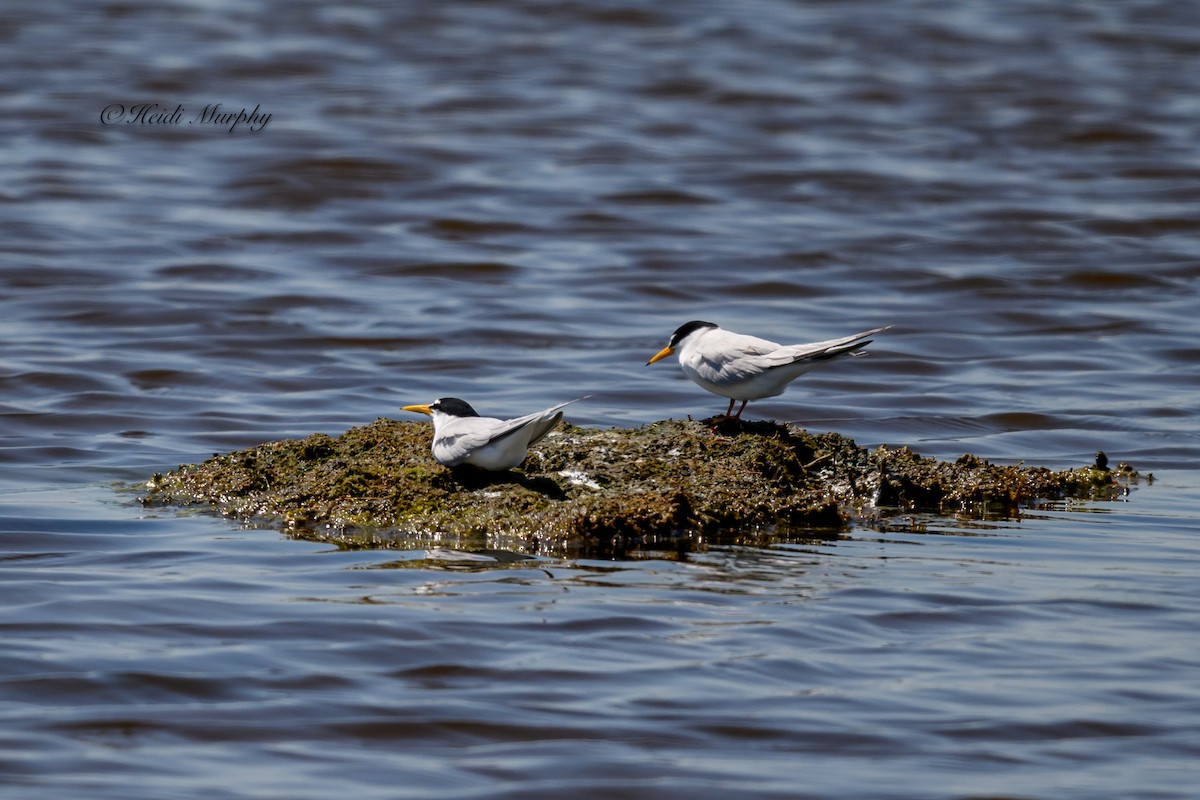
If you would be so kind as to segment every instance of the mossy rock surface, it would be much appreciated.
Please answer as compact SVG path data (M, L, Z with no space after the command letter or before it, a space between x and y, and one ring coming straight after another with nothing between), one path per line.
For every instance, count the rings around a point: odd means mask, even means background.
M564 424L536 446L520 471L485 473L470 468L451 470L434 463L429 450L432 428L428 423L381 419L335 437L317 433L304 439L272 442L151 477L143 503L156 506L203 506L247 522L275 524L301 536L351 546L418 546L431 542L470 548L506 548L551 554L600 555L680 540L727 540L764 535L829 535L845 528L851 516L866 509L1011 516L1023 505L1066 497L1112 497L1134 473L1126 466L1111 471L1105 465L1065 471L990 464L968 455L951 464L922 457L905 448L868 450L837 434L815 434L773 422L730 423L715 436L708 421L663 421L635 429L589 429Z

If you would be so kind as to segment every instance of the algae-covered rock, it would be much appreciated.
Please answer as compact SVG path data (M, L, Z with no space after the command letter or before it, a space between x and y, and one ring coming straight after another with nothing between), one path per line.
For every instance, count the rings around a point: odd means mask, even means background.
M868 450L837 434L815 434L772 422L741 422L715 436L708 422L666 420L635 429L585 429L564 424L535 447L520 472L486 473L470 468L448 469L434 463L429 452L429 424L381 419L335 437L317 433L304 439L268 443L152 477L143 501L148 505L203 505L235 518L284 526L301 536L352 546L412 546L430 542L563 554L606 554L663 542L807 533L828 535L844 528L851 515L867 508L974 514L1011 514L1034 501L1067 497L1108 497L1121 490L1120 480L1136 473L1109 470L1106 463L1070 471L992 465L968 455L951 464L922 457L905 448Z

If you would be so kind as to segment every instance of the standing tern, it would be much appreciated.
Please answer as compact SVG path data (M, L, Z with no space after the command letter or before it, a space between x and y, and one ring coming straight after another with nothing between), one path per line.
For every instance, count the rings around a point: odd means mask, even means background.
M519 466L526 458L529 447L544 438L555 426L563 416L561 409L578 400L572 400L532 414L508 420L480 416L467 402L457 398L440 398L431 404L404 406L401 410L431 415L434 428L432 451L434 459L439 463L448 467L470 464L486 470L499 471Z
M667 345L646 363L649 365L678 352L680 365L686 376L707 391L731 399L724 417L738 420L749 401L780 395L793 380L820 365L843 357L863 355L862 349L871 342L866 338L886 330L892 326L877 328L841 338L812 343L787 345L722 329L713 322L691 321L679 327L672 335ZM732 415L733 405L739 399L741 403L736 415Z

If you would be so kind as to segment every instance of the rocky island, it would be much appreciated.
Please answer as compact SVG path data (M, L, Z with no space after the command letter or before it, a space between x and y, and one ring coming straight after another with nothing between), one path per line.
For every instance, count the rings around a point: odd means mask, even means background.
M277 526L301 537L352 547L418 547L431 542L466 549L508 549L550 555L619 555L635 548L689 547L705 541L743 541L775 537L834 538L855 516L925 513L979 517L1016 515L1022 507L1063 498L1114 498L1139 476L1126 464L1110 468L1102 452L1092 464L1071 470L995 465L968 454L950 463L920 456L906 447L865 448L836 433L813 433L780 423L735 421L713 428L713 421L667 420L632 429L581 428L564 423L532 450L522 469L499 473L441 467L431 459L429 424L381 419L338 435L315 434L302 439L271 442L152 476L140 501L147 506L200 506L249 523Z

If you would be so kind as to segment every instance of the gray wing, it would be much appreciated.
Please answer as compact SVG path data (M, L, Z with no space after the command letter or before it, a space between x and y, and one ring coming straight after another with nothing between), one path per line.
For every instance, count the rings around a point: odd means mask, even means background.
M765 368L774 368L807 361L824 361L846 356L860 355L862 349L872 342L867 337L888 330L891 326L885 326L844 337L818 342L785 346L771 353L758 356L755 360Z
M505 421L493 418L472 417L461 420L456 420L434 437L433 450L438 461L446 464L453 465L460 463L473 452L493 440L501 430L507 430Z
M788 363L771 358L774 354L784 349L780 344L760 338L718 329L707 337L702 348L690 362L690 366L704 379L719 383L730 380L741 380L759 374L777 363Z
M536 443L546 436L553 429L563 416L561 409L587 397L581 397L522 417L506 421L503 430L498 430L488 441L494 441L513 434L529 425L530 430L529 445Z

